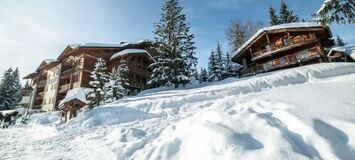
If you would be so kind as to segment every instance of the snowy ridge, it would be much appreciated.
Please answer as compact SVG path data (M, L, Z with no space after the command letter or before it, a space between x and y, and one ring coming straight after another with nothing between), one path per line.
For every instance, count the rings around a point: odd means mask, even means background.
M0 133L4 139L0 143L0 150L10 154L0 157L6 159L134 159L142 160L169 159L196 159L213 160L260 159L352 159L355 155L355 105L354 101L355 89L355 63L325 63L278 71L241 79L231 79L211 84L192 85L184 89L173 90L163 89L157 92L147 91L137 96L126 98L106 106L98 107L92 110L86 110L67 124L55 126L38 125L35 132L30 128L11 129ZM35 139L28 138L32 136L38 137L39 132L50 135ZM35 118L45 121L47 116L42 114ZM12 140L10 134L15 134L18 138ZM37 146L31 150L24 149L34 145ZM17 145L1 146L10 142ZM22 149L24 154L17 154ZM20 145L25 140L26 144Z

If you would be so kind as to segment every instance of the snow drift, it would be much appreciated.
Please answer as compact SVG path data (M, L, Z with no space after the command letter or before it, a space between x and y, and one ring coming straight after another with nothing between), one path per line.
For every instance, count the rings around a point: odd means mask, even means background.
M6 138L0 140L0 150L10 154L0 157L6 159L143 159L224 159L352 159L355 155L355 64L347 63L328 63L307 66L263 74L241 79L229 79L214 83L188 86L187 88L175 90L162 89L158 92L146 91L137 96L125 98L112 104L84 111L76 118L71 120L68 124L53 126L57 131L48 137L40 139L30 139L24 144L21 140L38 132L26 132L26 128L13 128L0 133L3 138L10 134L17 134L17 138ZM5 148L1 146L10 142L20 147ZM32 149L26 149L24 154L15 153L26 147ZM45 134L49 127L38 129Z

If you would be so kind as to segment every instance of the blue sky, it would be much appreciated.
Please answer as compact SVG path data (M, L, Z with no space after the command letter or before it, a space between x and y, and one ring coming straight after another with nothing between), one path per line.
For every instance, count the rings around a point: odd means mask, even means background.
M67 44L76 43L118 43L122 41L137 41L143 39L151 39L155 36L152 33L154 23L159 21L163 0L63 0L57 1L35 0L1 0L0 5L0 73L10 67L19 67L22 76L23 76L35 70L43 59L50 58L56 58L63 51ZM215 48L217 42L220 42L223 46L224 51L229 51L229 46L225 35L225 31L232 19L248 20L268 22L268 8L271 3L278 10L280 0L180 0L180 4L184 6L184 11L187 15L188 21L191 25L195 38L199 63L198 67L206 67L209 54L211 49ZM289 6L296 14L305 19L311 19L310 15L319 9L323 0L285 0ZM330 27L334 35L339 34L346 42L355 44L355 25L344 25L340 26L335 24Z

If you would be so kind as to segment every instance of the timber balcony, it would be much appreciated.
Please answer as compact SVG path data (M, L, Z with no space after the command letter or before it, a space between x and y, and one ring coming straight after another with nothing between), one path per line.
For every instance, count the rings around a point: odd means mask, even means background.
M311 34L309 35L299 35L291 38L285 39L280 39L271 44L266 46L265 49L261 49L260 51L255 52L251 54L252 58L252 61L254 61L283 52L292 48L298 47L316 42L318 41L315 35Z
M321 53L319 47L314 47L309 49L308 49L297 52L296 53L281 57L267 62L262 64L257 64L255 65L242 70L242 74L246 76L258 73L274 70L281 68L287 68L285 67L308 61L320 58Z
M38 88L41 88L45 86L46 84L46 80L43 80L38 83Z
M59 93L63 93L69 90L70 86L70 84L67 84L60 86L58 91Z
M45 93L41 92L37 94L35 98L35 100L38 100L36 101L41 100L42 100L44 95L44 94Z

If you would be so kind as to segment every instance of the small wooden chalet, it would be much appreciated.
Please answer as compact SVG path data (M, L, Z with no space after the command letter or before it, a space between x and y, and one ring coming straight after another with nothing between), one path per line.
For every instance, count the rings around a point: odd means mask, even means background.
M316 23L310 22L302 22L300 23L292 23L272 26L261 29L243 45L232 55L232 61L243 65L242 75L246 76L264 72L310 64L314 63L327 62L327 57L324 52L324 47L331 47L333 44L332 36L330 30Z
M355 62L355 43L354 45L350 45L339 47L335 47L330 50L327 56L330 62Z
M86 95L87 89L83 88L77 88L75 89L69 90L66 96L60 103L58 107L64 113L63 115L65 122L69 122L67 121L77 116L79 110L83 108L87 104Z

